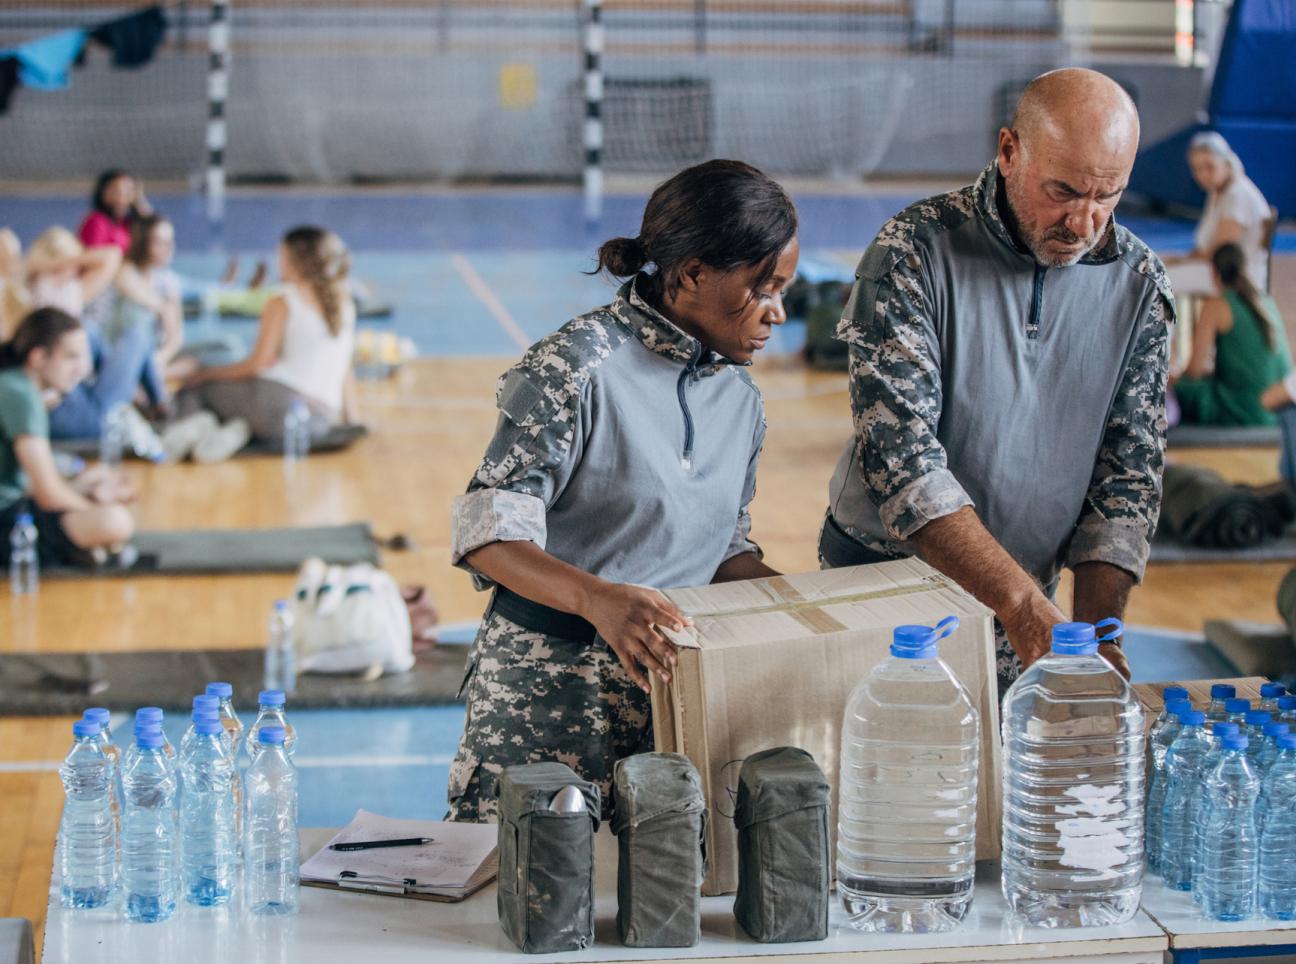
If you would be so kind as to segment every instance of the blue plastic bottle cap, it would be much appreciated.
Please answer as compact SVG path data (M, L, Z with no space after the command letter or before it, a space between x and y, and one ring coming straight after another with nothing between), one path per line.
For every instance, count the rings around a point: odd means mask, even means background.
M277 707L282 707L285 702L285 693L281 690L264 690L259 693L259 705Z
M938 653L934 630L930 627L919 625L904 625L894 628L893 641L890 648L891 655L906 659L921 659L932 658Z
M1165 710L1168 715L1176 716L1192 709L1191 702L1185 698L1168 700L1165 705Z
M73 723L73 734L77 737L82 737L97 736L100 732L101 728L98 722L83 719Z
M99 707L93 707L85 710L82 717L87 720L91 720L100 724L101 728L109 722L110 717L110 713L107 708Z
M1078 622L1055 624L1052 629L1052 638L1051 651L1061 655L1087 655L1096 653L1098 646L1096 629L1093 624Z
M260 744L267 745L282 745L285 740L285 731L283 727L275 726L266 726L259 731L258 740Z
M1211 687L1211 696L1212 700L1222 700L1234 698L1236 695L1236 689L1233 685L1227 684L1216 684Z
M194 720L195 729L198 734L207 735L222 733L224 732L224 728L219 718L207 717Z
M1203 711L1190 709L1179 714L1180 723L1184 726L1203 726L1207 717Z
M1260 710L1251 710L1246 713L1245 721L1248 726L1261 726L1271 721L1272 716L1268 711Z
M1276 744L1280 750L1296 750L1296 734L1288 733L1278 737Z
M1224 750L1245 750L1249 742L1247 736L1243 734L1227 734L1221 740L1221 745Z
M33 523L33 518L31 514L27 512L21 512L17 517L15 521L17 525L25 526L31 526Z
M157 722L161 722L164 718L164 712L160 707L152 706L137 708L134 718L138 721L143 720Z
M156 721L142 720L136 720L134 727L134 733L137 737L143 733L154 732L162 733L161 723Z
M208 707L200 707L194 709L191 714L191 719L195 724L201 720L211 720L220 721L219 711Z
M1261 691L1261 696L1265 699L1275 698L1285 695L1287 691L1285 686L1281 683L1271 682L1262 684Z
M1263 725L1263 736L1270 738L1275 738L1289 732L1290 728L1289 724L1278 721L1271 721Z
M1175 700L1185 700L1189 699L1189 693L1186 688L1175 686L1170 686L1163 689L1163 701L1166 705Z
M196 709L200 707L210 707L218 710L220 701L218 697L210 694L198 694L193 697L192 706Z
M1285 712L1296 709L1296 695L1287 695L1278 698L1278 707Z
M1238 698L1232 698L1225 701L1225 712L1231 715L1248 712L1251 708L1251 704L1248 699Z
M288 609L288 601L284 599L277 599L273 604L273 610L276 612L286 612Z
M1235 735L1240 733L1240 728L1238 724L1234 722L1221 721L1214 724L1212 731L1213 735L1219 738L1229 735Z
M164 743L163 735L160 729L156 728L137 734L137 744L140 748L147 749L154 749L162 747Z
M227 682L210 682L206 688L206 694L215 696L222 700L232 698L233 688L231 684Z

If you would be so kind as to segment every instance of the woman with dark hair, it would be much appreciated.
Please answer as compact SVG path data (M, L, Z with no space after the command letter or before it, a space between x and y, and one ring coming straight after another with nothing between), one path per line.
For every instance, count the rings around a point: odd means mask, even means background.
M1276 425L1276 418L1261 401L1267 387L1280 382L1292 367L1282 319L1272 298L1260 292L1248 274L1246 255L1242 247L1229 242L1216 248L1211 258L1212 270L1220 296L1206 300L1194 329L1192 354L1182 376L1172 381L1183 422L1220 425Z
M50 447L47 409L75 389L90 371L90 351L87 336L79 320L57 308L45 307L32 312L20 323L11 340L0 346L0 533L8 535L20 513L30 511L38 532L38 552L43 562L64 564L88 561L95 553L121 550L133 534L133 519L123 504L132 500L135 494L118 473L97 466L69 484L57 470ZM7 538L0 542L0 558L8 560L9 544Z
M469 658L466 728L449 778L450 811L456 819L485 820L496 812L495 783L505 765L559 759L608 793L615 760L653 747L649 718L649 676L670 680L676 651L656 627L683 628L688 619L659 589L774 575L749 535L757 463L765 432L762 399L745 368L786 317L781 296L794 275L799 252L796 209L780 185L747 164L717 159L686 170L659 186L648 201L638 237L608 240L599 250L598 268L624 281L611 304L574 319L530 348L499 382L497 430L466 492L453 505L452 561L472 574L479 589L495 588Z
M130 222L135 218L151 214L152 210L139 182L125 170L110 169L102 172L97 178L91 197L91 210L82 221L78 231L79 240L87 247L115 247L125 254L131 245Z

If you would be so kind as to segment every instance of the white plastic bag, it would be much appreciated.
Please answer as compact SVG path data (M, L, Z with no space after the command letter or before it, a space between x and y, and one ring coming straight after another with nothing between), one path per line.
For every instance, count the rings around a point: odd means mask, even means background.
M302 672L339 673L363 673L373 678L385 673L407 672L414 664L408 612L398 586L388 574L366 563L347 567L329 566L316 557L306 561L300 569L294 595L296 644Z

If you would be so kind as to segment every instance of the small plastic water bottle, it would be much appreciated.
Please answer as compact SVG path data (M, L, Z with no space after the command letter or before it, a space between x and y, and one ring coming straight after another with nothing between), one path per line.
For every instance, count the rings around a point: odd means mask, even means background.
M122 872L127 914L131 920L148 923L167 920L175 911L177 882L176 873L179 842L175 813L176 775L172 761L164 751L164 736L158 723L143 722L129 767L123 775L123 805Z
M302 399L296 399L290 405L284 417L283 436L283 453L286 468L290 468L308 456L311 439L311 413L308 405Z
M179 815L182 841L182 885L186 901L202 907L226 904L233 894L238 862L238 843L236 835L236 806L233 789L236 773L226 746L225 731L219 719L204 716L195 722L195 737L187 755L182 755Z
M258 732L259 751L248 771L247 804L244 850L244 877L246 904L252 914L285 916L297 913L299 878L299 840L297 826L298 791L296 770L284 748L285 729L278 726L266 726Z
M1236 687L1230 684L1213 684L1210 691L1211 701L1206 711L1208 724L1225 720L1227 715L1225 708L1226 701L1236 697Z
M938 641L953 632L959 621L951 616L936 627L902 626L895 629L890 655L854 688L845 711L842 731L839 823L836 860L839 893L853 928L876 932L930 932L954 929L966 916L974 892L977 786L980 739L978 713L965 689L939 657Z
M1263 727L1272 720L1271 715L1268 711L1254 709L1245 713L1245 724L1244 731L1248 737L1248 757L1255 766L1259 756L1265 746Z
M160 707L150 706L138 708L135 714L136 725L143 723L153 723L163 730L163 749L167 756L174 760L176 756L176 749L166 736L163 726L165 715Z
M1165 886L1172 889L1186 891L1191 889L1192 883L1198 807L1201 801L1198 792L1205 762L1213 747L1213 739L1205 727L1206 717L1203 711L1189 711L1181 715L1181 729L1166 755L1165 765L1167 780L1165 799L1162 809L1161 849L1158 865Z
M1296 823L1291 819L1296 810L1296 735L1282 735L1277 740L1278 752L1273 765L1263 781L1263 798L1262 813L1265 817L1260 839L1259 874L1259 899L1261 912L1267 917L1280 920L1296 920Z
M196 724L201 717L209 715L220 721L219 698L206 694L198 694L193 697L192 704L191 723L182 737L178 755L181 762L186 758L197 736Z
M259 714L247 732L246 749L249 759L254 760L261 750L259 734L266 726L279 726L284 732L282 743L285 752L291 757L294 751L296 738L295 730L286 718L285 707L285 694L279 690L263 690L259 695Z
M1243 698L1233 698L1225 701L1225 720L1244 726L1246 721L1246 714L1252 710L1250 700Z
M1242 733L1240 724L1227 721L1219 721L1211 728L1212 746L1203 763L1199 781L1195 791L1194 812L1194 833L1193 854L1194 876L1192 888L1194 900L1200 902L1201 896L1198 886L1199 882L1196 870L1202 866L1205 837L1203 828L1209 803L1207 780L1220 761L1223 751L1222 738L1226 736L1236 736Z
M92 908L104 906L111 900L115 885L116 833L111 803L112 793L112 765L99 744L99 724L83 719L73 724L74 745L59 770L66 797L60 828L59 843L61 885L60 898L62 906L69 908Z
M128 404L123 402L114 406L106 412L103 418L100 441L99 460L105 467L114 468L120 465L124 453L129 447L129 433L130 425L126 411Z
M39 560L37 548L39 535L30 512L22 512L17 517L9 535L10 544L9 569L11 592L14 596L37 593L39 589Z
M1263 739L1264 745L1256 759L1256 765L1262 780L1271 767L1278 753L1278 738L1292 731L1289 723L1273 720L1266 724L1263 729Z
M1269 711L1276 719L1279 715L1277 699L1287 694L1287 689L1282 683L1270 682L1261 685L1261 700L1256 708Z
M1150 731L1150 736L1153 740L1162 727L1171 722L1178 724L1178 713L1171 710L1171 704L1183 701L1190 701L1190 694L1186 688L1177 686L1170 686L1163 689L1163 708L1155 720Z
M1120 634L1120 621L1108 619L1098 624L1070 623L1053 626L1052 651L1027 668L1009 689L1003 700L1004 790L1002 889L1011 910L1029 924L1046 927L1105 926L1126 922L1136 913L1141 895L1143 870L1145 767L1143 712L1125 679L1097 651L1100 642Z
M1290 724L1296 724L1296 695L1285 695L1277 699L1278 708L1279 714L1277 718Z
M120 842L121 819L121 751L112 738L110 727L110 711L103 707L92 707L83 711L83 718L99 724L97 740L105 756L109 759L111 766L111 785L112 791L111 802L114 821Z
M267 642L265 657L264 685L267 690L279 690L289 696L295 692L297 666L293 616L287 600L276 600L273 606L268 625Z
M1244 734L1229 734L1222 737L1220 760L1206 778L1206 807L1203 815L1202 832L1204 843L1194 885L1199 894L1203 912L1210 918L1223 921L1244 920L1254 915L1257 877L1258 845L1255 810L1260 783L1246 755L1248 740Z
M242 749L244 727L233 705L233 686L227 682L211 682L206 687L206 693L219 699L219 715L224 729L231 762L234 766L234 778L232 784L235 798L236 844L241 847L242 837L243 802L243 790L239 767L239 756Z
M1163 710L1168 719L1158 727L1154 725L1150 739L1152 764L1146 808L1145 849L1148 869L1156 873L1159 868L1162 825L1162 812L1166 789L1165 759L1169 748L1177 736L1181 727L1179 714L1191 711L1191 704L1187 698L1173 699Z
M143 720L137 717L133 725L133 733L134 739L122 752L120 768L123 776L123 787L125 774L134 764L138 757L141 736L146 734L157 733L165 740L160 723L152 720ZM125 801L123 788L123 806Z

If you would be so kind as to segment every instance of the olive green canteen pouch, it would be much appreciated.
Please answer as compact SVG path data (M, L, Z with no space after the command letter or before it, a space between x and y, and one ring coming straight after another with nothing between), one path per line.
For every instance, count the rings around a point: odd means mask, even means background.
M599 823L600 797L598 786L580 779L569 767L556 761L506 767L499 778L499 800L497 908L501 929L523 952L546 953L584 949L593 943L594 832ZM554 810L556 804L561 807L565 799L568 811ZM566 787L576 788L560 797Z
M700 941L701 887L706 871L705 846L706 804L698 772L686 757L675 753L644 753L617 761L613 778L614 812L611 825L619 843L617 934L625 945L636 947L688 947Z
M734 820L738 831L738 883L734 911L737 921L753 939L763 942L821 941L827 937L830 881L829 784L811 755L802 749L784 747L754 753L744 761L740 773Z

